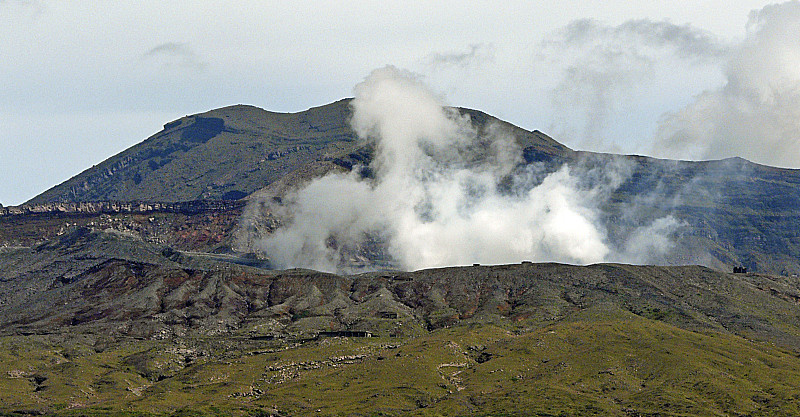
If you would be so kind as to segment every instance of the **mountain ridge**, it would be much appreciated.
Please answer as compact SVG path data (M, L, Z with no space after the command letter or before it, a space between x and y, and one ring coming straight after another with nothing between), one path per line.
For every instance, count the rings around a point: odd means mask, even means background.
M274 182L298 167L317 161L329 161L357 150L362 144L349 124L351 99L347 98L292 114L272 112L249 105L232 105L188 116L166 123L163 130L29 200L26 204L39 204L47 202L72 202L122 200L177 202L205 199L240 199ZM471 117L477 128L492 123L498 123L527 142L540 142L542 150L548 153L566 152L567 148L538 131L530 132L502 121L477 110L458 109Z

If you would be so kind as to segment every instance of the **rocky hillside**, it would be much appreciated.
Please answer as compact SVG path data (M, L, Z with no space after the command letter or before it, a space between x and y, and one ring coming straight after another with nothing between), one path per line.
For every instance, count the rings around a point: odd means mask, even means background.
M632 165L631 175L614 193L613 198L603 207L604 221L612 242L616 239L622 240L632 229L664 216L672 216L683 225L673 237L677 248L658 262L661 264L701 264L721 270L730 270L735 266L743 266L752 271L787 276L800 274L800 178L800 170L781 169L760 165L738 158L715 161L693 162L663 160L641 157L623 157ZM621 156L591 155L590 167L608 163Z
M115 201L72 203L50 203L4 208L0 208L0 247L35 247L47 241L70 233L79 228L88 228L100 231L114 231L123 233L151 243L166 244L182 250L222 253L231 253L235 244L235 231L246 203L242 201L225 201L202 200L196 201L168 203L148 202L121 202ZM264 219L265 227L270 228L269 219Z
M250 106L236 105L186 117L167 123L162 131L32 199L29 203L101 201L107 200L182 201L205 199L239 199L279 178L296 167L328 154L335 154L352 145L356 139L346 122L349 109L346 101L342 101L296 114L274 113Z
M215 334L219 332L244 330L257 323L261 333L279 337L295 336L326 330L358 330L386 336L406 334L397 324L408 321L425 330L446 327L473 318L481 321L495 316L517 321L549 322L595 305L608 304L689 330L703 329L742 335L754 339L774 342L800 352L800 280L765 275L721 273L704 267L662 267L603 264L584 267L524 262L517 265L456 267L412 272L373 272L348 277L305 270L273 271L251 267L252 259L179 250L142 241L128 233L112 230L101 232L80 228L33 248L5 248L0 263L0 326L6 334L62 332L64 326L77 326L74 331L86 331L82 326L90 326L100 332L148 338L158 334ZM146 323L145 329L137 329L138 323Z
M622 252L627 239L640 227L671 216L680 227L668 237L676 248L658 256L646 257L646 262L669 265L699 264L726 271L740 265L752 271L791 276L800 273L800 171L767 167L739 159L703 162L670 161L643 157L574 152L538 131L526 131L478 111L457 108L462 115L468 115L479 136L498 129L513 136L521 149L519 173L534 165L550 173L567 163L574 174L589 185L597 173L616 169L624 180L609 199L600 201L599 227L607 232L609 246ZM368 166L374 156L372 146L358 140L349 125L349 99L297 113L274 113L248 106L233 106L183 118L166 124L162 132L47 191L21 207L1 208L0 213L29 212L54 204L111 201L172 202L203 200L237 200L245 198L255 202L271 201L307 181L334 170L343 171ZM271 232L280 219L272 219L269 208L252 207L246 210L251 220L267 219L271 225L245 228L241 245L232 244L233 236L227 236L225 245L243 253L259 251L251 244ZM19 245L18 233L0 229L0 245ZM353 257L370 261L371 254L385 255L380 249L368 250ZM37 234L15 219L15 228L28 237ZM375 258L371 260L385 266L388 260ZM52 230L39 230L52 237Z
M755 164L740 158L698 162L663 160L653 158L580 152L546 153L529 147L523 151L524 161L517 169L522 172L533 165L552 173L566 164L587 192L610 176L618 175L623 179L608 197L597 200L598 226L607 232L608 244L618 252L624 252L631 236L642 231L644 226L655 224L661 219L672 219L677 227L668 234L650 233L641 237L649 242L657 238L668 238L671 248L659 254L645 254L640 261L624 261L665 265L703 265L722 271L731 271L733 267L744 267L751 271L786 276L800 275L800 170L782 169ZM246 210L248 219L271 219L269 206L272 198L281 196L294 185L335 168L320 164L296 170L272 185L254 193L251 200L269 203L266 209L253 203ZM363 148L337 160L338 169L349 169L369 162L371 154ZM377 265L386 265L383 252L363 247L356 257L368 257ZM245 228L246 241L253 242L267 235L251 232ZM272 228L260 227L271 234ZM252 245L248 251L257 251ZM342 264L344 270L350 265Z

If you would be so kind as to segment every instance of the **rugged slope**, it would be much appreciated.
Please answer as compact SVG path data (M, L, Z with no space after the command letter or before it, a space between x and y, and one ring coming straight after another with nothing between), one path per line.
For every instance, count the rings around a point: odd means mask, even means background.
M103 201L107 200L184 201L203 199L238 199L274 181L293 169L328 153L337 153L341 148L351 146L356 138L346 123L349 111L347 100L293 114L275 113L249 106L237 105L185 117L166 124L161 132L32 199L31 204L56 201Z
M521 173L532 164L552 173L567 164L582 186L589 190L608 172L625 178L608 197L600 200L597 207L599 227L607 232L608 244L618 253L624 253L630 236L642 232L643 226L655 224L660 219L673 219L676 226L673 231L659 236L669 238L670 248L658 254L646 254L636 262L663 265L702 265L729 272L734 266L742 266L751 271L787 276L800 275L800 170L775 168L752 163L740 158L699 162L664 160L645 157L578 152L550 153L528 147L523 151L524 161L518 168ZM265 202L263 206L251 205L246 211L248 219L272 219L269 212L272 198L281 196L297 184L319 176L333 168L319 163L299 169L252 195L251 200ZM368 164L372 156L367 147L337 159L335 168L344 170ZM380 250L363 250L357 256L370 258L376 265L383 265L388 261ZM247 242L254 242L266 235L244 229ZM256 247L251 244L245 251L256 251ZM273 228L261 228L271 233Z
M265 260L246 253L232 253L234 227L242 208L204 212L61 213L61 206L35 214L12 214L17 208L5 209L0 217L0 361L0 415L368 415L748 415L800 415L800 282L794 274L800 272L800 172L757 165L738 159L694 163L638 157L573 152L540 133L525 131L472 110L458 109L468 114L479 131L495 123L513 134L523 150L521 169L535 163L552 172L567 162L578 173L608 166L625 166L626 178L602 207L603 223L613 243L641 225L670 214L686 225L673 236L679 247L664 263L703 263L719 270L696 266L666 267L607 264L584 266L530 263L339 275L303 270L273 271ZM358 142L347 125L348 107L346 100L297 114L278 114L240 105L168 122L164 131L36 198L35 202L103 200L181 201L202 198L237 199L262 189L252 200L277 196L306 180L333 170L351 170L372 160L371 147ZM733 274L722 272L735 264L765 273ZM278 218L261 218L267 234L280 223Z
M636 314L652 317L682 328L715 330L778 343L800 352L800 279L754 274L728 274L697 266L664 267L605 264L582 267L569 265L524 263L515 265L458 267L409 272L374 272L349 277L304 270L274 271L246 266L258 264L251 258L177 251L169 247L145 242L128 234L116 231L102 232L81 228L34 248L4 248L0 263L0 327L5 332L57 332L61 326L97 325L102 332L117 332L117 324L155 323L170 334L204 333L247 328L253 322L271 322L273 335L290 335L296 332L331 330L364 330L387 335L404 333L396 324L409 320L426 329L439 328L472 319L481 320L493 317L548 322L589 307L609 303ZM152 333L130 333L126 330L120 334L151 338ZM201 322L223 325L206 328ZM387 321L380 313L392 313Z
M203 200L190 202L170 203L149 203L138 205L128 205L115 202L71 203L56 203L34 206L24 208L40 208L44 211L0 215L0 247L33 247L81 228L122 232L149 242L169 245L177 249L192 251L221 253L232 252L236 227L246 203L242 201L220 201Z
M630 176L614 193L613 197L602 209L610 240L619 242L632 230L644 224L649 224L659 217L672 216L682 224L674 236L675 249L662 259L657 260L659 264L701 264L721 270L729 270L734 266L741 265L752 271L788 276L800 274L800 170L782 169L755 164L740 158L712 161L695 162L662 160L643 157L584 154L590 167L608 163L623 157L632 170Z
M237 416L378 415L393 416L492 415L559 416L719 416L723 415L792 416L800 412L798 359L788 351L727 334L691 332L657 321L611 309L595 309L537 329L504 323L457 326L437 330L412 338L327 338L289 343L224 336L187 339L96 341L90 338L54 343L50 336L0 337L0 388L0 413L7 415L119 416L148 415Z

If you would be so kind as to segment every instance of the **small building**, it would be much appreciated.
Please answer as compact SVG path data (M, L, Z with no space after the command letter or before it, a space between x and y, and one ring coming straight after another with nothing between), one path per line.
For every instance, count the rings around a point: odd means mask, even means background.
M382 311L378 312L378 318L389 319L395 319L399 318L398 313L390 311Z
M322 331L318 333L319 337L372 337L372 333L365 331L352 331L347 330L343 331Z
M733 273L738 274L746 274L747 272L747 268L745 267L741 267L735 266L733 269Z

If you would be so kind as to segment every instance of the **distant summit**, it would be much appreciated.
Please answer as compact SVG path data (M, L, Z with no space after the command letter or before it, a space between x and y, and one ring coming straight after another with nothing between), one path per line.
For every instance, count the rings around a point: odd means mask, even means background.
M335 153L354 144L356 138L346 122L349 112L347 101L342 101L292 114L270 112L251 106L235 105L185 117L165 124L164 129L140 143L112 157L32 199L29 203L120 200L159 201L188 201L202 199L239 199L278 179L296 167L328 153Z
M313 162L343 160L363 145L349 125L351 99L343 99L336 102L297 113L277 113L246 105L235 105L185 117L165 124L164 129L147 139L31 199L27 204L39 204L48 202L123 201L156 201L171 202L210 199L234 200L242 198L282 178L287 174ZM549 154L561 154L570 150L542 133L527 131L475 110L459 109L469 115L478 128L494 121L504 124L516 135L521 145Z

